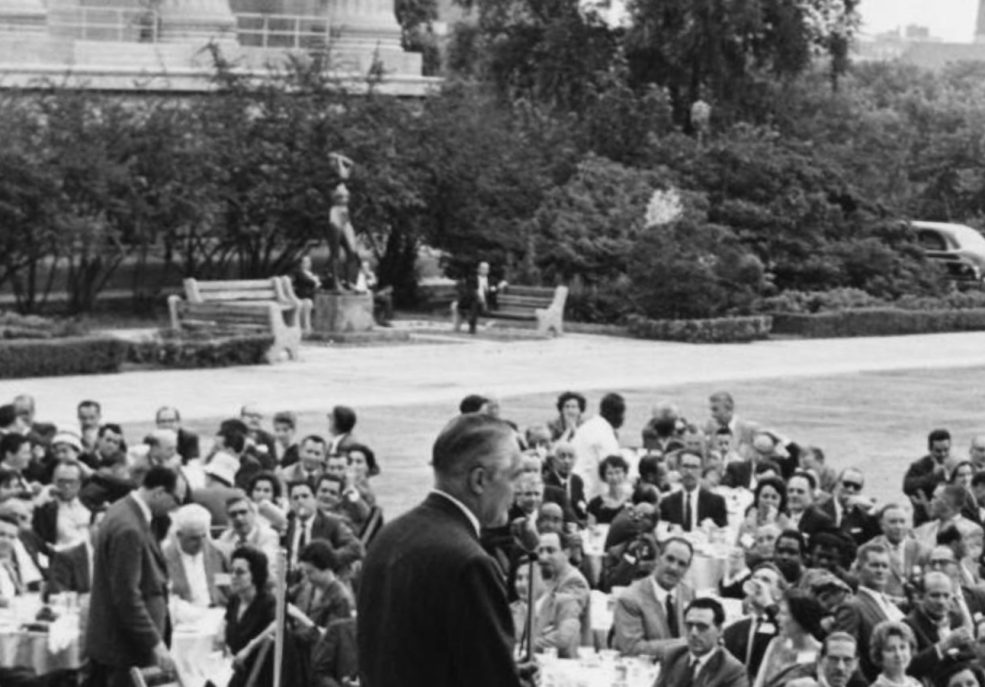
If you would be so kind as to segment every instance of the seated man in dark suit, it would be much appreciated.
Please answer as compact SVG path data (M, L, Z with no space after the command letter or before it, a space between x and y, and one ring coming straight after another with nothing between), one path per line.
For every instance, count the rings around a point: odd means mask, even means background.
M859 546L881 534L878 518L872 513L874 501L861 495L864 484L864 473L856 468L847 468L841 472L832 498L825 501L818 506L834 523L836 527L854 540L855 544Z
M834 527L834 522L814 505L817 486L816 478L809 472L797 471L787 482L787 505L789 513L788 526L795 527L802 532L809 543L812 535L823 529L830 529Z
M723 643L732 655L745 663L750 680L754 679L770 641L780 633L776 617L779 603L787 586L781 572L771 563L762 563L754 570L751 577L746 583L747 590L744 607L749 610L749 615L729 625L723 631Z
M50 594L66 592L89 593L91 589L93 564L93 543L98 532L99 525L105 515L106 508L105 505L92 509L90 517L89 536L85 541L58 552L52 557L49 577L48 590Z
M287 530L281 544L286 548L289 568L288 581L292 584L299 582L298 556L307 544L315 539L324 539L332 545L342 566L350 566L364 557L364 549L360 541L342 518L319 511L312 487L305 481L288 484L288 492L291 508Z
M679 455L679 468L681 475L682 490L674 493L662 500L659 505L660 517L662 521L677 525L687 532L700 529L705 520L711 520L716 527L726 527L728 523L726 506L724 498L699 486L702 464L702 459L698 454L688 451L682 451Z
M717 600L708 597L695 599L687 606L684 616L687 646L670 648L663 658L655 687L673 687L693 685L697 687L748 687L749 679L745 668L728 650L720 646L720 642L725 615L723 607Z
M354 685L358 679L358 654L356 644L356 618L333 620L325 630L322 636L312 650L311 661L311 687L343 687L347 680Z
M928 571L918 584L919 599L915 607L903 621L914 631L917 646L907 671L911 675L921 680L933 678L952 664L974 656L974 639L970 628L964 627L960 614L952 611L954 600L953 584L949 577L942 572Z

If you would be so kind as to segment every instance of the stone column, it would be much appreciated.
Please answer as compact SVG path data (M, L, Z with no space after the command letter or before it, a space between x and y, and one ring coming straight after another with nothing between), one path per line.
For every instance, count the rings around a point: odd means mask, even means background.
M168 43L206 43L212 40L219 42L236 42L236 21L229 4L228 0L160 0L157 6L160 19L159 30L160 41Z
M385 71L420 74L419 55L404 54L401 44L401 28L396 19L393 0L330 0L330 15L332 39L331 49L334 65L341 70L366 73L377 58L383 63Z
M7 32L11 32L20 34L27 33L35 34L47 33L47 10L41 0L0 0L0 35Z

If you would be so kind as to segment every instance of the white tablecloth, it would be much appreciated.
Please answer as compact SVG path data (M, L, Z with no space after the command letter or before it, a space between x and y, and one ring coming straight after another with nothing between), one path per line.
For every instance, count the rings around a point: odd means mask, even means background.
M13 599L9 607L0 609L0 666L28 668L41 675L61 670L76 669L83 665L79 638L80 634L80 609L57 608L60 617L50 625L48 631L27 631L22 629L23 625L34 622L43 604L38 594L28 594Z
M188 618L176 624L172 632L171 653L175 660L184 687L202 687L208 679L221 687L227 684L232 673L230 660L215 648L222 645L223 637L219 635L223 630L224 608L202 609L198 618Z
M40 675L60 670L81 668L84 657L84 623L88 608L87 597L82 597L80 607L73 610L54 607L60 617L47 632L28 632L21 629L24 624L33 622L42 605L39 595L26 595L15 599L11 607L0 609L0 666L29 668ZM224 608L203 609L197 618L176 624L173 633L171 650L185 687L202 687L207 680L211 680L217 685L226 685L231 675L231 661L214 650L214 646L220 645Z
M573 659L540 658L540 687L613 687L617 685L628 687L651 687L657 676L658 667L647 658L628 657L624 658L617 657L616 652L612 652L604 659L584 649L580 649L580 658Z

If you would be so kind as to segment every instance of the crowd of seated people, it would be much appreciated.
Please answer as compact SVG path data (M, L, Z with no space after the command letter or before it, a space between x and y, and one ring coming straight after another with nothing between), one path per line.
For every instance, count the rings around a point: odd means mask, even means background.
M502 568L520 651L554 651L561 658L576 658L585 647L605 648L660 663L659 685L680 685L700 675L706 684L766 687L821 685L985 686L979 666L985 651L985 437L972 437L967 457L960 455L946 429L929 431L926 455L907 465L899 499L880 503L866 493L866 472L861 466L829 466L822 448L800 444L775 428L738 416L730 393L712 394L707 421L690 422L672 402L658 402L637 441L623 432L626 405L620 394L606 394L591 418L584 395L567 391L557 399L556 414L514 429L523 455L507 525L482 531L482 544ZM299 434L297 414L278 411L268 427L256 403L221 423L211 441L183 428L177 408L161 407L154 430L145 437L128 437L124 427L103 421L98 401L78 403L79 427L71 430L34 421L34 400L24 395L0 409L0 564L0 607L21 593L87 592L92 586L93 546L107 507L135 489L154 465L174 470L179 508L153 527L166 562L173 622L182 622L209 608L225 608L224 645L234 664L233 685L271 683L276 579L284 578L287 614L285 684L342 685L357 674L353 590L359 585L360 563L383 519L371 483L381 468L374 451L355 436L356 414L340 405L328 413L326 433ZM592 622L594 597L608 594L612 625L599 634ZM712 589L695 589L696 568L713 558L722 566ZM458 410L499 415L497 400L471 394Z
M371 485L380 468L372 448L354 439L355 411L342 405L330 411L325 433L296 438L297 415L287 410L275 414L270 432L256 404L245 404L238 415L222 422L211 441L181 426L179 409L163 406L154 417L156 428L143 437L129 437L120 425L103 421L100 403L88 399L78 404L78 428L60 428L34 421L35 404L30 396L21 396L0 410L0 546L0 608L12 605L18 595L37 593L47 599L65 593L88 594L94 585L94 546L108 507L135 491L155 465L169 468L176 476L174 512L150 522L167 571L171 623L195 622L208 607L225 609L224 645L235 668L232 685L271 684L275 600L274 585L284 549L287 607L285 654L288 684L340 685L356 675L353 587L364 551L384 521ZM24 676L0 672L0 683Z
M696 675L687 668L708 672L709 684L779 687L783 685L981 685L979 663L985 655L985 529L985 436L972 438L968 456L959 456L946 429L929 432L926 456L903 466L900 498L880 503L867 493L863 466L829 466L822 448L798 443L771 427L737 416L733 397L724 391L711 395L707 422L688 422L672 402L660 402L642 430L639 450L624 447L638 443L621 433L626 404L619 394L606 394L591 418L583 395L568 391L557 399L557 416L517 431L524 458L508 526L483 532L484 546L500 563L510 591L517 641L536 652L552 649L561 657L575 657L583 647L612 648L627 656L644 656L662 665L658 684L684 684ZM730 551L715 589L694 589L691 574L697 560L714 558L723 545ZM613 622L602 638L592 636L590 589L609 594ZM463 401L462 411L499 413L498 404L473 395ZM589 540L605 532L603 550L590 552Z

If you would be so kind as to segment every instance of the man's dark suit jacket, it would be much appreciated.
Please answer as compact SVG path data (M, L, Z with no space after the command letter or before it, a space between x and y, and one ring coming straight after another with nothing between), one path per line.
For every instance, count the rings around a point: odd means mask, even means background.
M918 679L932 678L934 674L938 674L946 667L962 660L974 658L970 655L960 655L956 656L946 655L942 658L939 656L935 645L940 639L938 625L918 607L912 611L904 618L904 622L913 630L917 645L906 673ZM961 625L961 619L958 614L950 619L949 625L952 629Z
M150 526L135 500L137 496L131 495L111 505L100 527L94 545L94 568L87 639L87 654L94 660L118 670L136 666L153 665L153 649L164 638L167 622L167 570L163 553L152 535Z
M717 527L725 527L728 523L727 508L723 497L700 487L696 490L697 498L697 521L693 523L694 530L698 529L702 521L708 518L712 519ZM683 526L684 520L684 491L680 490L661 500L659 506L660 520L666 522Z
M324 513L319 510L314 516L314 521L311 531L311 539L323 539L328 541L335 550L341 565L348 565L357 560L363 558L365 552L361 542L346 522L340 517ZM293 555L292 549L296 524L296 518L293 513L289 517L289 521L286 533L281 544L287 549L288 559L292 559Z
M716 652L698 672L694 679L690 680L690 653L687 646L671 648L662 660L659 675L653 687L748 687L749 681L746 669L728 650L720 648Z
M358 676L358 658L356 642L356 619L334 620L327 628L311 652L311 687L341 687L343 678L353 678Z
M55 553L51 560L48 592L54 594L65 592L89 593L91 589L89 554L85 543L80 543Z
M754 621L753 617L747 616L726 627L723 632L723 644L730 653L741 661L748 659L746 666L750 680L754 679L759 668L769 642L778 634L778 627L775 618L767 617L757 633L752 638L752 647L750 652L750 635Z
M177 433L177 452L185 462L200 457L199 437L196 433L180 427Z
M359 655L374 658L360 662L360 684L366 687L405 687L409 685L435 687L520 687L512 655L514 630L503 578L496 562L481 548L476 531L466 514L444 496L433 492L418 506L383 528L375 540L364 563L357 604L357 635Z
M842 513L842 520L838 527L841 532L851 537L858 547L881 534L881 528L877 518L858 508L854 507ZM816 507L831 519L833 524L836 518L835 497L831 497Z
M29 556L32 562L38 569L44 579L48 580L50 560L55 551L32 530L20 530L18 537ZM29 591L39 591L32 583L29 587ZM41 583L37 583L39 587Z
M929 503L938 484L945 482L945 476L934 472L938 462L929 454L910 464L904 477L903 490L906 495L912 498L919 493L923 495ZM914 503L914 527L919 526L930 519L929 513L922 503Z
M873 662L870 655L870 642L875 626L888 619L882 610L871 597L860 589L854 596L850 597L835 610L835 620L831 631L844 631L856 637L858 641L859 665L859 670L866 679L870 682L874 681L879 673L879 669Z
M544 482L545 486L556 487L562 489L567 497L576 518L583 523L587 518L587 500L585 497L583 479L578 475L572 473L567 480L567 489L564 485L560 476L553 470L545 470L544 475Z
M57 524L58 504L58 500L51 500L35 508L33 515L32 527L35 533L43 540L49 544L54 544L57 539Z
M809 542L810 537L819 531L834 528L834 521L816 506L812 505L805 510L796 527L805 535Z

